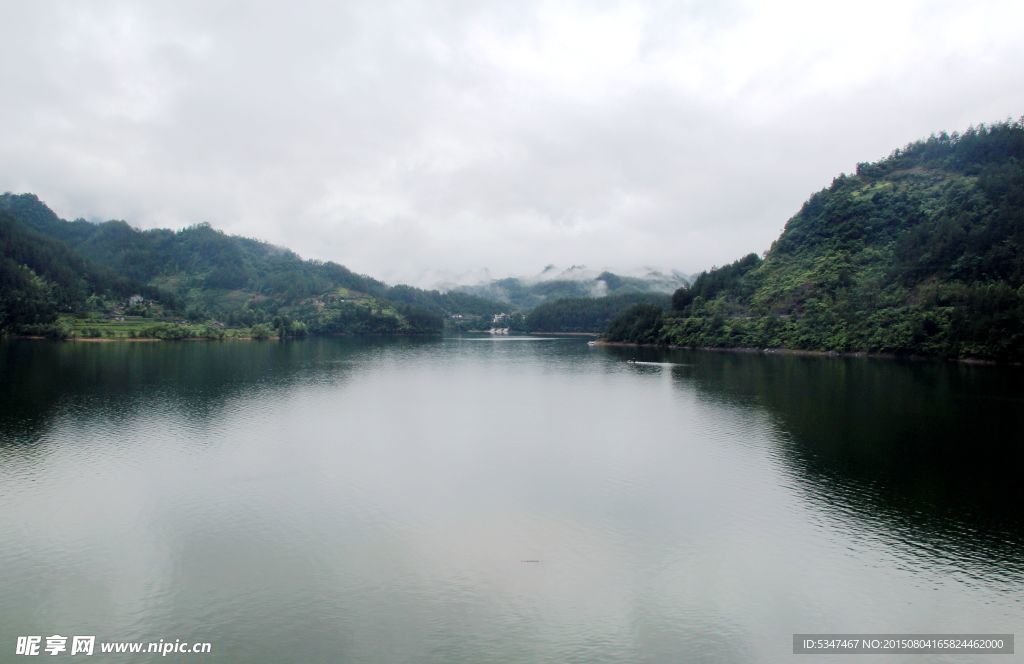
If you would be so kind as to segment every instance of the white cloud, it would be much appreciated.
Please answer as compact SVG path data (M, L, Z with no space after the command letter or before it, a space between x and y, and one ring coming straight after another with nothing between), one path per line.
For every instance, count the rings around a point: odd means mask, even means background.
M7 94L0 110L0 189L36 192L66 217L124 218L139 226L180 226L206 219L224 230L261 238L392 280L489 267L492 274L535 272L546 263L628 267L653 264L692 272L767 247L802 201L838 173L933 131L1019 116L1024 110L1023 5L1013 2L752 2L294 3L155 2L39 3L9 5L0 24L0 83Z

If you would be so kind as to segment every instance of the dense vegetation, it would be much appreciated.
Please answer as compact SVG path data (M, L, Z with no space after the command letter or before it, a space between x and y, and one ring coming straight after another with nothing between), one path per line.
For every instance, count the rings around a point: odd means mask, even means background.
M631 307L611 322L605 334L606 338L613 341L626 341L639 344L655 344L661 341L663 321L663 309L655 305L645 304L639 304Z
M598 298L563 298L541 304L526 314L526 327L533 332L599 332L605 329L611 321L633 306L639 304L653 305L660 310L669 304L670 296L666 294L650 293L621 293Z
M856 173L835 178L830 187L813 195L786 225L784 232L762 259L755 255L700 275L689 288L682 288L673 295L672 309L659 321L636 309L608 327L608 339L626 341L648 340L681 346L778 348L874 352L1024 361L1024 120L971 129L962 134L939 134L895 151L886 160L858 165Z
M96 224L81 220L65 222L34 196L4 194L0 200L0 331L61 336L124 336L166 338L198 336L218 338L230 333L223 330L247 329L249 336L300 336L306 334L416 334L441 332L448 317L458 312L464 321L488 320L505 305L467 294L427 291L406 286L392 287L333 263L304 260L292 252L257 240L226 235L203 223L177 232L163 229L140 231L119 220Z

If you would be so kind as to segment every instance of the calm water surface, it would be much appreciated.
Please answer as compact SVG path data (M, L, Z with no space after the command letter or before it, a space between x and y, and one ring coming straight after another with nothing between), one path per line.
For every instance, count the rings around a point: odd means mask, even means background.
M578 339L462 339L417 342L322 339L288 343L61 344L6 341L0 349L0 661L13 660L17 635L94 634L101 640L210 640L215 654L177 661L326 662L812 661L790 655L793 632L1015 632L1024 635L1024 490L1024 370L929 363L594 349Z

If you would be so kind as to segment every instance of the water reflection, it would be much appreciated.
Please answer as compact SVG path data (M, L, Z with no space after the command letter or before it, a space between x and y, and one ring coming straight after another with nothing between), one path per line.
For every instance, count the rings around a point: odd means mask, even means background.
M671 368L673 379L683 390L695 390L707 403L769 412L774 419L776 451L792 484L827 515L829 526L854 524L886 545L901 547L917 561L923 555L953 567L966 583L990 579L1024 579L1024 562L1020 553L1024 538L1024 486L1019 475L1024 459L1024 370L937 362L907 362L858 358L785 357L750 354L610 348L612 356L681 364Z
M347 373L388 353L413 351L428 342L412 339L316 339L299 342L280 342L68 343L11 340L0 342L0 400L5 406L0 412L0 447L38 443L55 422L67 418L100 422L117 427L149 409L180 414L198 426L217 421L226 405L236 400L256 398L260 393L285 390L294 385L341 383Z

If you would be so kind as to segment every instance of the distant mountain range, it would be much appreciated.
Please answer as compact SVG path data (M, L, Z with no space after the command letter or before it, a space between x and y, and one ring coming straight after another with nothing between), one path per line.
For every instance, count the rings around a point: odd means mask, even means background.
M528 277L511 277L487 280L479 283L453 285L452 290L502 302L518 309L529 310L542 304L565 298L596 298L612 295L637 294L670 294L689 283L689 277L677 271L664 272L653 269L646 269L631 275L617 274L607 270L594 270L582 265L574 265L564 269L549 264L538 274Z
M304 260L290 250L253 239L227 235L203 223L177 231L164 229L140 230L123 221L92 222L63 220L33 194L2 194L0 206L0 333L38 334L52 336L157 336L164 338L225 335L224 330L245 330L244 334L276 335L327 334L435 334L446 328L457 330L489 328L495 314L519 312L504 324L526 329L523 311L560 298L591 298L609 294L620 296L594 309L618 314L625 303L651 300L629 300L631 294L670 293L686 280L682 275L651 272L640 277L590 271L578 265L563 271L551 266L531 279L510 278L443 291L389 285L331 262ZM598 329L608 321L606 312Z

